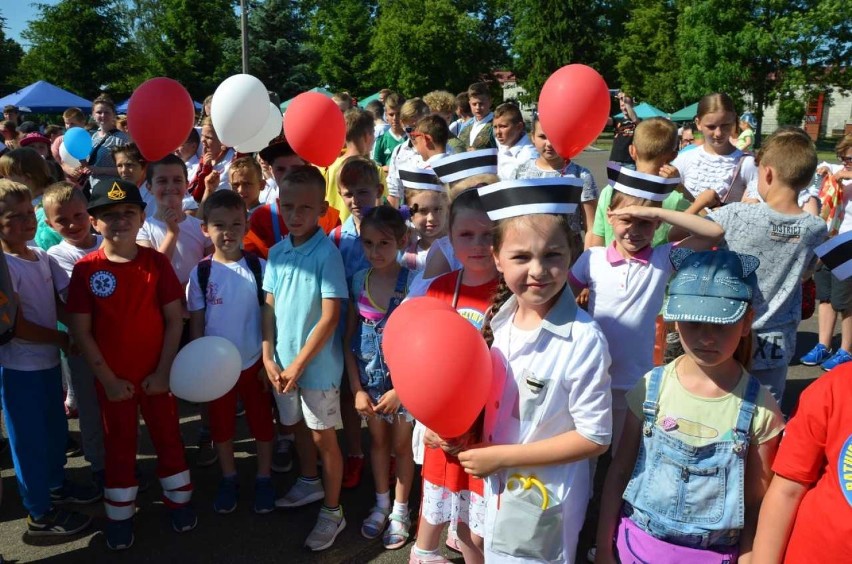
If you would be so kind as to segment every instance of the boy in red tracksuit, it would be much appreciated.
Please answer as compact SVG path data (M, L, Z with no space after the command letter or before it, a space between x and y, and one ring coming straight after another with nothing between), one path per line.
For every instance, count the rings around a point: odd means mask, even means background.
M115 550L130 548L134 539L132 521L137 490L135 463L137 444L137 411L141 410L158 456L157 474L163 489L163 501L171 510L172 528L178 532L190 531L198 522L190 503L192 488L180 433L176 402L169 392L169 371L178 348L182 330L182 288L167 257L153 249L137 246L136 236L144 220L145 204L135 184L116 179L103 179L94 187L88 207L92 225L103 237L102 247L78 261L74 267L69 288L68 307L73 338L82 351L97 379L97 391L103 417L105 456L105 505L107 518L106 537L108 548Z

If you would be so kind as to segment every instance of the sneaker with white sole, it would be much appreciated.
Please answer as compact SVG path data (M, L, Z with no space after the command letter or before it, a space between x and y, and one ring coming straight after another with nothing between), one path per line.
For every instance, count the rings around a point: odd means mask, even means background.
M275 502L275 506L279 508L295 508L307 505L324 499L324 491L321 480L307 481L300 477L282 498L278 498Z
M842 364L852 361L852 354L843 349L838 349L836 353L827 360L821 364L821 368L825 371L829 371Z
M321 509L317 521L313 529L305 541L305 547L313 551L321 551L329 548L346 525L346 521L341 512L340 515Z
M38 519L28 516L27 521L27 534L31 536L68 536L76 534L86 529L91 523L93 519L89 516L81 513L68 511L58 508L52 507L47 513Z
M810 366L814 366L822 364L830 358L833 353L831 349L820 343L817 343L810 351L800 358L801 365Z

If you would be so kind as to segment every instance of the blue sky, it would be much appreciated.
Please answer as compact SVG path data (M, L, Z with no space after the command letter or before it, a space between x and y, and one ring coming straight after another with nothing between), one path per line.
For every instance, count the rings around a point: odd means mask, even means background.
M38 13L35 7L35 3L42 3L50 5L56 5L60 0L38 0L38 2L31 0L0 0L0 13L6 20L5 34L23 45L21 34L26 27L28 21L35 18Z

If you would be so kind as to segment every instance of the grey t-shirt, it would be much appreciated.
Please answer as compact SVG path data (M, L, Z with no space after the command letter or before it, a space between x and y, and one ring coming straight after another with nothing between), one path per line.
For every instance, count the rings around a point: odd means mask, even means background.
M756 336L753 369L766 369L788 364L795 350L796 331L801 318L801 285L803 273L815 264L814 248L825 240L827 232L825 222L806 212L795 215L780 214L765 204L730 203L707 216L725 229L725 240L729 249L736 252L755 256L761 261L757 272L758 288L752 303L755 314L753 328Z

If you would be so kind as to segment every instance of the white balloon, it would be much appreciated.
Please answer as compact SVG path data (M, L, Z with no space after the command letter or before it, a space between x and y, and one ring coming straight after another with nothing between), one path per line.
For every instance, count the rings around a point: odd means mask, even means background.
M259 151L265 148L269 142L280 134L283 126L282 115L280 111L273 102L269 102L269 112L266 123L256 135L250 139L236 146L235 149L241 153L251 153Z
M65 146L64 143L60 143L59 152L62 162L72 167L80 166L81 162L70 154Z
M211 105L211 119L219 139L225 146L234 147L254 137L267 121L269 102L269 96L266 88L262 82L254 76L246 74L237 74L226 79L219 85L214 93Z
M235 345L225 338L216 336L205 336L190 342L176 356L170 371L170 390L175 396L191 402L202 403L218 399L231 390L238 381L242 365L241 356Z

